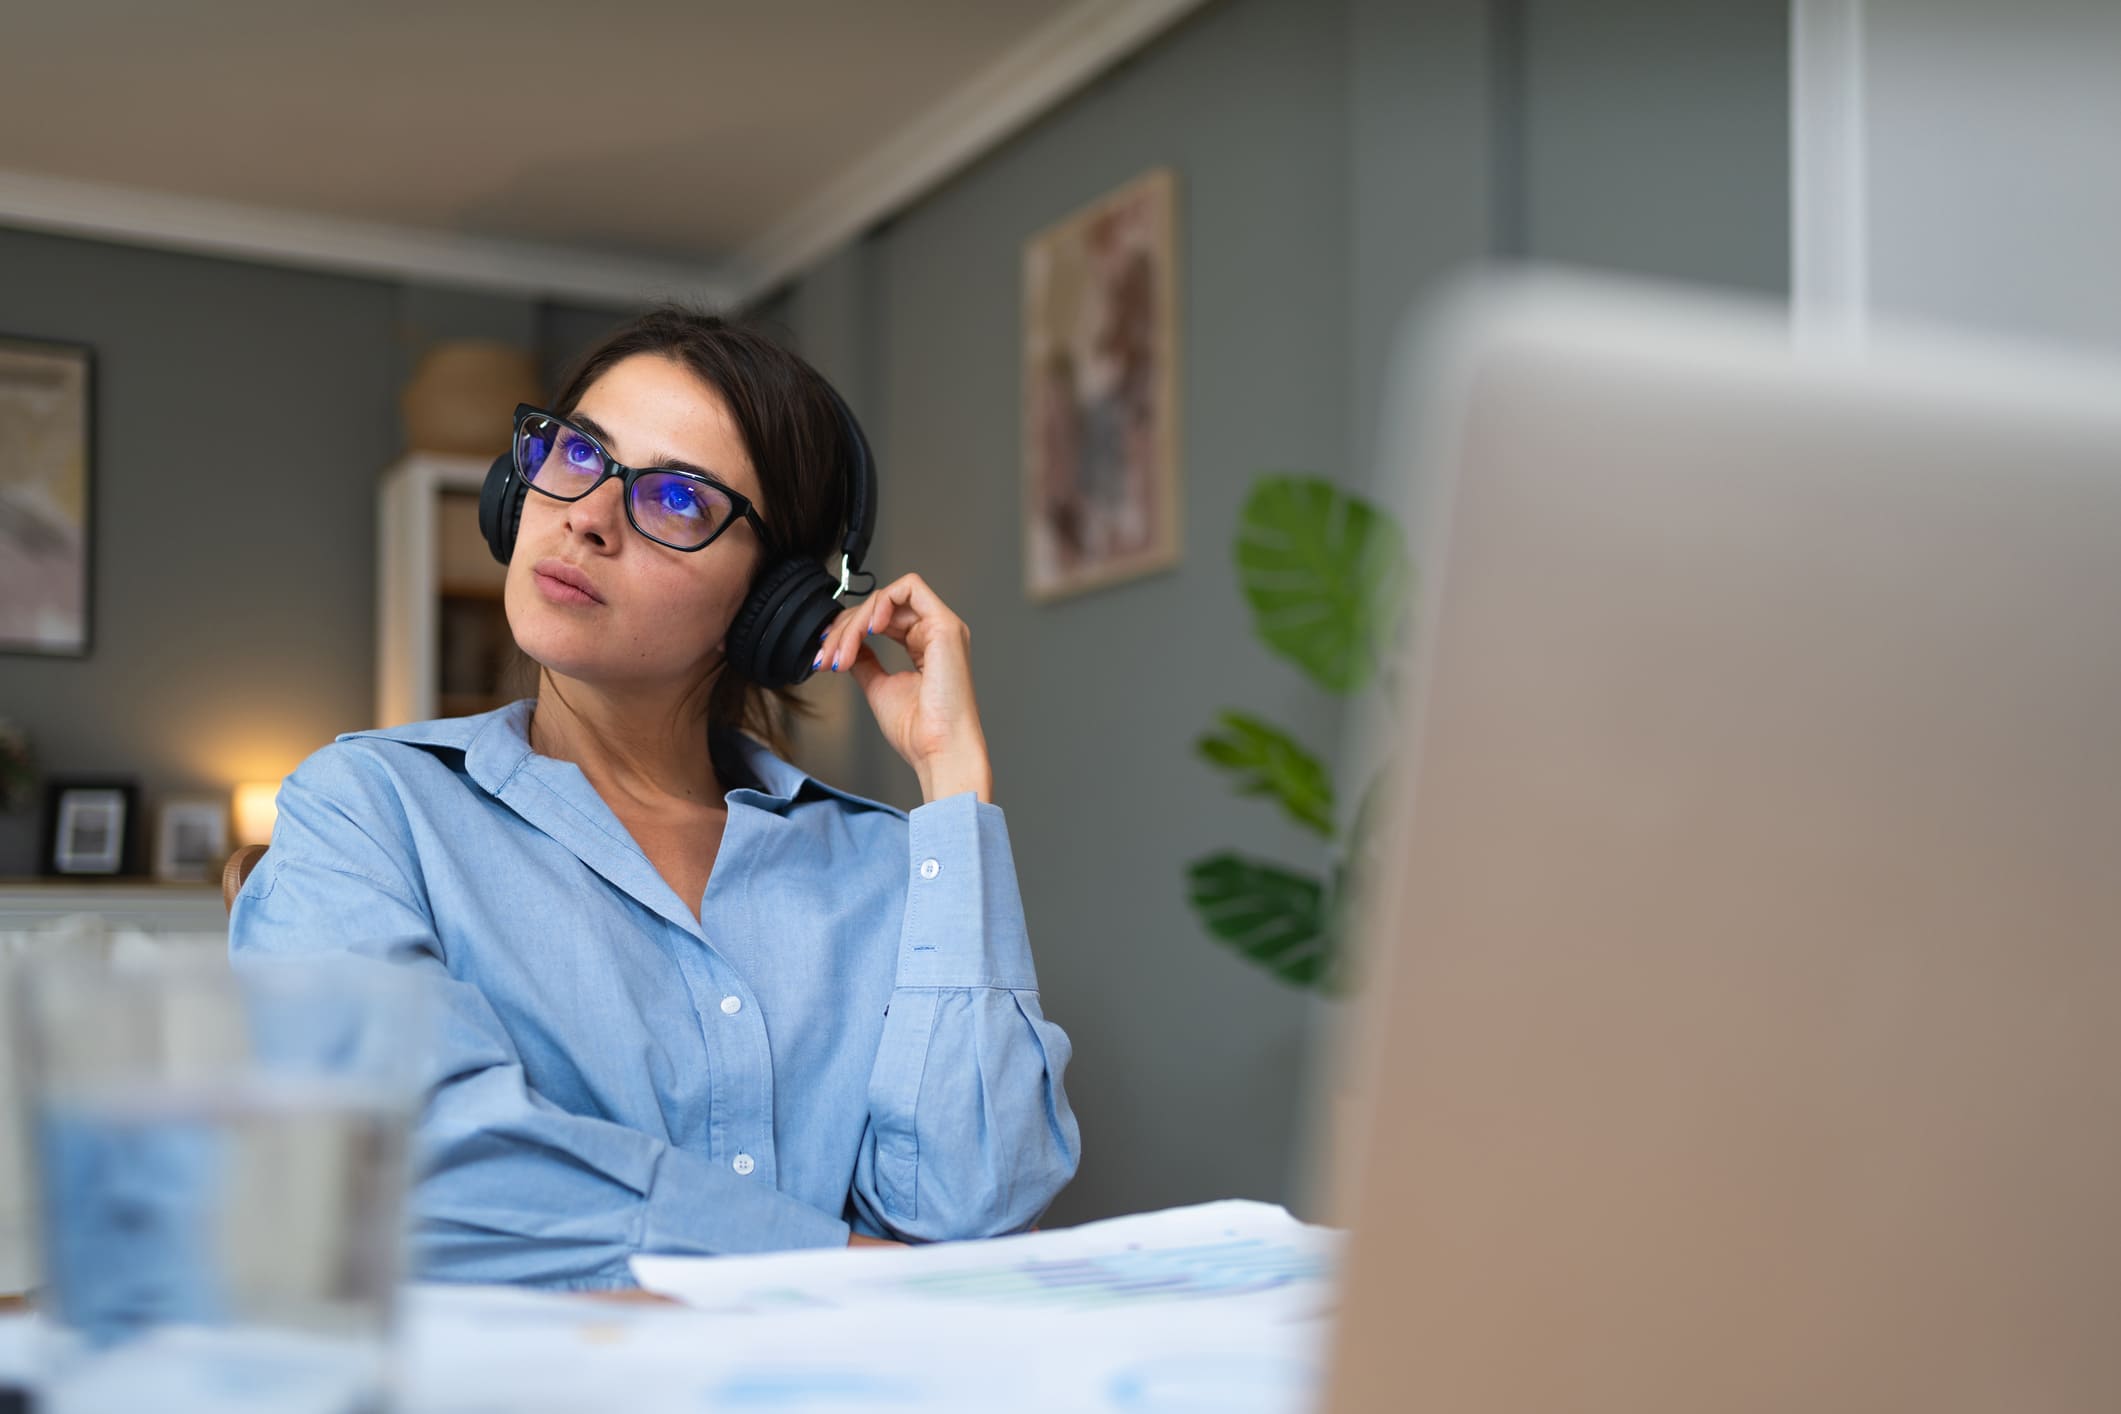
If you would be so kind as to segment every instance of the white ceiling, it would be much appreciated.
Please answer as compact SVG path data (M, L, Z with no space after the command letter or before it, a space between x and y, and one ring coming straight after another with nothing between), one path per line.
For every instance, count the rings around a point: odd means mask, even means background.
M948 174L1200 2L1182 0L491 0L0 0L0 222L564 296L626 297L674 290L738 299L791 272Z

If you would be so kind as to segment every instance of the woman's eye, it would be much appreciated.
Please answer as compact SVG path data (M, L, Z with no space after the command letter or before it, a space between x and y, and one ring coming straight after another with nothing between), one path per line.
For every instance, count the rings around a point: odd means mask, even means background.
M689 488L679 484L667 484L664 489L661 498L663 509L669 513L691 517L701 514L701 505L698 496Z
M595 464L597 460L597 452L587 443L577 439L570 439L566 448L567 457L570 463L576 467L587 468Z

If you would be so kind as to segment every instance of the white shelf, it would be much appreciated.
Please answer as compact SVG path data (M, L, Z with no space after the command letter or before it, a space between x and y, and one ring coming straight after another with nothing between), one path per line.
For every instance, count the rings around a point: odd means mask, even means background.
M115 927L151 933L194 934L220 932L227 924L218 884L165 884L142 882L98 882L74 879L0 881L0 933L35 931L68 916L93 913Z
M479 493L490 461L478 458L413 452L392 466L383 476L378 501L376 726L388 727L438 716L437 671L438 644L437 607L444 555L437 542L442 494L453 492ZM456 563L462 556L452 552L446 560Z

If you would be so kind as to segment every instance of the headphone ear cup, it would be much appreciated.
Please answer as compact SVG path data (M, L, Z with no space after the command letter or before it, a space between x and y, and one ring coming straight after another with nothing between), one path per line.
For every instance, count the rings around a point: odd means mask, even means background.
M726 647L728 662L748 679L770 689L796 686L811 675L820 640L840 608L833 596L838 583L819 566L799 559L779 561L762 575L731 624Z
M489 549L495 559L505 565L510 561L518 532L526 489L514 474L512 454L504 453L491 464L482 484L479 502L479 524Z

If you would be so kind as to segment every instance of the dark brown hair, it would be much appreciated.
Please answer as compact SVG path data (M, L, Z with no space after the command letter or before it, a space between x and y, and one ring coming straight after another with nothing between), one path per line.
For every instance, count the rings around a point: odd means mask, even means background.
M853 455L831 391L822 376L806 361L760 329L676 304L663 304L642 313L581 354L562 380L552 411L569 417L597 378L623 360L644 353L660 355L684 366L720 394L736 423L762 490L757 511L771 534L758 569L789 556L822 561L840 546ZM708 698L708 729L718 737L736 729L751 732L785 755L787 719L809 711L790 691L765 689L726 662Z

